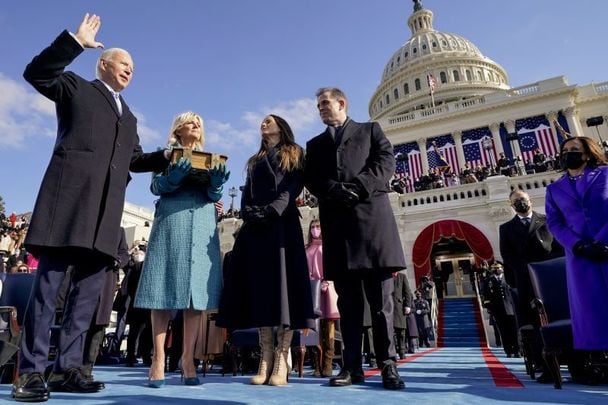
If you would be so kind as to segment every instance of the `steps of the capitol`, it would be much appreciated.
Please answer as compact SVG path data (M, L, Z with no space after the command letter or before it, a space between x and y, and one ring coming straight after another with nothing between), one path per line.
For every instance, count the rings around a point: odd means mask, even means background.
M481 342L480 333L477 320L477 308L472 298L462 298L460 299L445 299L441 302L439 316L441 325L437 342L440 347L479 347Z

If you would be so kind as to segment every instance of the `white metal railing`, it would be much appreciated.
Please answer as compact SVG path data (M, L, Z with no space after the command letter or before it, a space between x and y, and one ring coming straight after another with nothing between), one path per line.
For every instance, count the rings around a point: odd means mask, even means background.
M480 284L479 276L476 272L474 275L475 282L474 282L476 298L477 305L479 312L480 317L482 321L481 326L483 333L485 337L486 347L489 347L489 340L488 331L485 322L483 321L484 315L484 309L481 297L480 288Z
M436 286L432 287L431 300L431 310L430 317L434 340L434 347L437 347L439 338L438 335L438 306L439 302L436 293Z

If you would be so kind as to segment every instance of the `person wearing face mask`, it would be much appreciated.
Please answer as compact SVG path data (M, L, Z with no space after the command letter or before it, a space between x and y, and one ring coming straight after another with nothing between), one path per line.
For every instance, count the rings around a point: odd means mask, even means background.
M323 267L323 257L322 236L321 227L319 219L314 219L310 222L309 229L309 238L306 247L306 251L311 287L313 290L313 303L315 310L320 316L320 328L321 346L323 355L322 364L315 364L315 368L314 375L318 377L331 377L333 373L333 359L335 351L334 344L336 322L340 317L337 305L338 296L335 290L333 282L324 278Z
M511 220L499 226L499 239L500 251L503 262L506 281L513 288L517 289L517 300L516 305L517 319L520 326L531 324L536 327L533 348L534 357L533 361L539 372L539 378L541 382L549 382L550 373L544 373L545 367L542 357L542 342L538 329L537 317L529 304L534 299L534 295L527 267L529 263L547 260L556 257L563 256L563 249L553 237L547 226L545 215L534 211L530 197L524 190L515 189L509 196L510 204L516 214Z
M510 287L504 277L504 268L501 262L495 262L490 267L492 274L485 285L484 298L488 310L494 317L500 333L504 351L508 357L520 357L516 323L515 316L515 308L510 291Z
M608 257L608 168L606 159L600 145L589 137L573 137L565 140L560 147L560 159L565 172L562 177L547 187L546 202L547 223L550 230L558 241L564 246L566 253L566 270L569 300L575 349L586 350L608 350Z

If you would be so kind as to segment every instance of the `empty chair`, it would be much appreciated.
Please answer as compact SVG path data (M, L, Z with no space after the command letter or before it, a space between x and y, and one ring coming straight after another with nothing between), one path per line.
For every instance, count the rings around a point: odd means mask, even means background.
M543 356L554 380L555 388L561 388L562 381L558 356L573 351L573 339L566 278L565 258L562 257L542 262L530 263L528 266L534 293L536 297L535 304L539 314L541 327L540 331L544 345Z
M2 294L0 297L0 379L2 383L12 382L17 377L18 367L18 351L23 321L35 275L26 273L16 273L12 274L7 274L3 284Z

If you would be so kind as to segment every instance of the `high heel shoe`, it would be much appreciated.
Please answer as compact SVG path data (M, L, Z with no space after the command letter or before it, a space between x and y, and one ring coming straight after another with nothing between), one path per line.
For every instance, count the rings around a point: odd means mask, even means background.
M183 381L184 385L196 386L201 384L200 379L197 377L194 377L190 378L184 378Z
M165 379L161 379L155 380L149 379L148 383L148 387L155 388L160 388L164 386L166 382L166 380Z
M183 369L181 372L181 379L184 385L193 386L200 385L201 383L200 379L197 376L193 377L185 377L184 374Z

